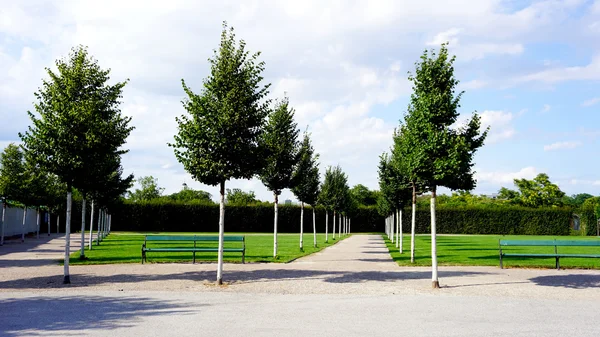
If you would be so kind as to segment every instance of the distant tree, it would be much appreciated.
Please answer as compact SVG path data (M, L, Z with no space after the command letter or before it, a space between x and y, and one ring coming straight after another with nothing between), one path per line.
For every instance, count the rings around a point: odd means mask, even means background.
M158 183L158 179L151 176L145 176L138 179L137 178L137 182L140 186L140 188L136 188L133 192L128 192L128 198L134 202L147 201L155 199L160 198L165 188L159 187Z
M25 176L25 170L22 150L12 142L0 154L0 197L3 203L2 216L2 224L0 236L0 245L3 245L4 241L5 217L7 203L10 201L20 201L24 194Z
M231 179L249 179L261 172L265 163L263 150L260 143L270 103L266 98L269 84L262 86L264 66L264 62L258 62L259 53L250 55L243 40L237 43L234 32L224 22L219 48L209 60L211 67L210 73L203 83L203 91L199 94L195 93L182 82L187 98L183 103L187 114L177 118L178 132L175 136L175 154L186 170L195 179L208 185L219 185L220 195L219 246L217 274L217 284L222 284L224 220L225 210L225 182Z
M550 181L548 175L544 173L540 173L532 180L524 179L513 179L518 191L511 190L504 187L501 188L498 194L499 199L508 201L509 203L529 207L539 207L562 206L564 205L564 201L565 193L561 191L558 186Z
M403 240L403 235L401 232L401 227L400 220L402 216L402 209L410 202L412 193L411 188L411 183L408 177L404 175L398 166L396 166L388 154L384 153L380 158L380 163L378 168L380 192L390 213L385 215L395 214L396 228L396 245L402 254ZM393 236L391 241L394 242Z
M166 197L169 200L181 202L196 202L208 204L215 204L212 200L212 195L205 191L199 190L195 190L190 188L184 183L181 191L172 194Z
M305 133L298 154L298 161L292 176L292 191L301 203L300 234L300 249L303 249L303 213L305 204L309 204L313 206L313 213L319 193L319 176L318 161L319 155L315 153L308 133ZM314 244L316 247L316 228L313 222L313 229L315 241Z
M277 239L278 209L278 199L283 189L294 187L292 180L293 171L298 162L298 150L299 150L297 125L294 121L294 110L289 107L289 101L286 96L284 99L277 103L269 116L265 131L262 137L262 143L264 147L266 155L266 164L260 174L260 179L270 192L271 190L274 195L274 241L273 256L276 257L278 248Z
M373 206L377 205L378 191L374 191L370 190L365 186L361 184L358 184L350 189L351 194L358 204L364 206Z
M425 51L416 65L415 73L409 75L409 79L413 84L413 93L410 100L409 113L405 116L406 130L410 137L416 144L415 150L421 154L416 162L415 171L420 180L431 190L431 231L432 259L432 286L438 289L436 234L435 200L438 186L444 186L454 190L458 189L467 190L473 189L475 185L474 173L472 169L474 153L482 146L487 134L487 130L480 131L481 125L480 118L477 114L473 114L472 118L459 128L453 128L459 116L458 110L463 92L455 93L458 82L454 75L454 64L455 58L448 55L447 44L442 44L438 53Z
M226 204L234 206L246 206L260 202L257 199L254 191L250 191L246 192L238 188L232 189L226 189Z
M572 202L571 204L576 207L578 207L582 205L586 200L591 198L595 196L592 195L587 193L579 193L581 194L576 194L571 196Z
M97 164L128 152L122 148L133 127L128 126L132 118L122 116L119 108L123 88L127 82L120 82L112 85L106 84L110 78L110 70L101 69L96 60L91 57L85 47L80 46L73 49L68 58L56 60L57 73L50 69L46 69L50 79L43 80L43 85L35 95L37 100L35 107L37 114L28 113L33 125L29 127L25 134L19 134L28 156L35 159L36 163L42 171L56 176L67 186L66 235L64 271L64 283L70 283L69 265L72 193L74 188L81 188L85 190L89 182L99 178L92 174Z
M329 220L329 211L334 211L333 219L333 237L335 240L335 221L334 198L334 176L332 167L331 166L326 169L324 177L324 181L321 187L320 192L318 198L318 203L325 208L326 215L325 228L325 237L326 243L328 242Z
M333 211L333 238L335 241L336 225L336 216L341 217L341 213L344 209L345 202L348 197L349 191L346 174L342 170L339 165L334 167L328 167L325 174L324 180L319 197L321 203ZM337 221L337 222L339 226L339 221Z

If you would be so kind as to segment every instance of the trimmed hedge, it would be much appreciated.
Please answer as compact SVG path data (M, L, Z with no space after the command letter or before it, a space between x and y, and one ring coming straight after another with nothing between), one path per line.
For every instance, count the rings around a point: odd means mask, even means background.
M573 211L569 209L541 208L537 209L516 207L490 208L480 208L476 207L464 208L456 208L438 207L436 211L437 225L437 233L444 234L500 234L523 235L570 235L570 223ZM416 233L430 233L430 209L416 209ZM411 220L411 214L409 208L403 212L403 232L410 232Z
M451 208L440 206L437 210L437 231L441 234L504 234L527 235L569 235L572 210L568 209L546 208L536 209L517 207L489 208ZM218 232L219 205L211 205L156 202L137 203L127 202L113 210L112 227L113 231L188 232ZM273 205L257 205L255 206L226 206L225 219L225 232L273 232ZM361 207L352 218L352 232L384 232L384 218L378 214L376 207ZM299 233L300 206L279 205L278 233ZM416 233L430 233L430 216L429 209L417 209ZM325 212L323 208L316 207L316 224L318 232L325 232ZM308 233L312 232L312 208L305 206L304 219L304 231ZM410 208L403 211L403 229L405 233L410 233ZM329 232L332 232L332 213L329 212Z

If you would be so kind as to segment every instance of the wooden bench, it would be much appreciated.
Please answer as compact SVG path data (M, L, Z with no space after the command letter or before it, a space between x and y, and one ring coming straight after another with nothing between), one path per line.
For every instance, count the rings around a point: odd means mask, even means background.
M556 264L556 268L560 270L560 263L559 261L561 257L576 258L600 258L600 254L582 254L560 253L558 251L558 247L600 247L600 241L596 240L499 240L500 269L503 269L503 257L530 257L551 258L555 258ZM519 246L554 247L554 253L504 253L501 248L509 246Z
M192 252L193 263L195 263L196 252L218 252L218 247L199 247L197 243L218 242L219 240L219 236L215 236L177 235L146 235L142 249L142 264L146 261L147 263L147 252ZM224 244L227 242L241 242L241 247L233 247L223 248L223 252L237 252L242 254L242 263L245 263L245 236L224 236ZM149 247L149 242L158 243L162 243L164 244L157 247ZM181 243L188 243L190 246L186 246ZM179 244L179 246L174 246L171 244ZM190 245L193 241L193 247Z

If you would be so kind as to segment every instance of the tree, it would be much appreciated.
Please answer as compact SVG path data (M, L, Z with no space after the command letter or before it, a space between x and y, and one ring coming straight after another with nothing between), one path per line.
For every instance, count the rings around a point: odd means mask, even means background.
M273 110L270 114L262 139L262 143L266 154L266 164L259 176L261 180L268 190L273 192L274 196L274 243L273 256L277 257L277 248L278 198L284 188L292 188L292 176L294 168L298 162L298 136L299 132L297 125L294 121L294 110L289 107L289 101L286 96L282 101L278 102Z
M334 189L334 176L332 167L331 166L326 169L324 177L324 181L321 188L318 198L318 203L324 207L326 212L325 231L325 236L326 244L328 241L329 211L333 211L334 204L333 203L334 195L333 197ZM335 212L334 210L333 225L333 237L335 240Z
M120 82L113 85L106 84L110 78L110 70L102 70L95 59L90 57L86 48L80 46L73 49L67 58L56 60L57 72L47 68L49 79L44 79L41 88L35 94L37 101L35 108L37 115L28 112L32 124L25 134L19 134L28 155L35 159L41 170L57 176L67 186L67 207L65 257L64 268L64 283L70 283L69 268L70 236L72 193L74 188L86 189L91 180L99 178L94 174L95 165L128 152L122 148L133 127L128 126L131 118L122 116L119 107L123 88L127 82Z
M129 199L135 202L147 201L159 198L163 194L164 188L158 186L158 179L151 176L144 176L137 179L137 183L140 185L140 189L136 188L133 192L129 192L128 195Z
M190 188L184 183L181 191L172 194L166 197L168 199L173 201L182 202L197 202L205 204L215 204L212 200L212 195L208 192L200 190L195 190Z
M6 207L9 200L14 201L21 199L24 193L25 168L24 167L23 154L20 147L11 142L0 155L0 196L3 205L2 210L2 226L0 229L0 245L4 245L5 214L6 212Z
M232 189L227 189L226 196L226 202L228 205L243 206L247 206L258 202L255 195L255 192L253 191L246 192L237 188Z
M423 154L415 164L415 171L417 175L431 190L431 234L432 256L432 286L438 288L436 234L435 201L438 186L444 186L454 190L458 189L469 190L474 189L473 157L477 149L482 146L487 134L487 129L480 134L480 117L474 113L472 117L464 126L453 128L459 116L458 110L463 92L454 95L458 81L454 76L454 57L448 56L447 44L442 44L439 53L425 51L421 57L421 61L416 63L415 75L410 74L409 79L413 84L413 92L410 99L409 112L405 117L406 131L410 135L410 139L417 143L417 151Z
M518 189L518 191L511 190L503 187L499 190L498 199L505 200L510 203L527 207L539 207L562 206L564 205L565 198L565 193L561 191L559 187L550 181L548 175L544 173L540 173L533 180L523 179L514 179L514 182ZM585 194L579 197L582 205L587 197Z
M309 204L313 206L313 214L319 193L319 176L318 161L319 155L314 153L309 134L305 132L298 154L298 162L294 170L292 177L292 191L301 203L300 236L300 249L303 250L303 219L304 203ZM316 247L316 228L313 222L314 244Z
M195 179L208 185L220 185L220 198L219 245L217 275L217 283L222 285L224 223L225 206L225 182L231 179L250 179L262 170L264 163L264 157L260 142L270 102L266 98L269 84L262 86L264 62L258 62L259 53L250 55L243 40L236 44L234 31L224 23L219 49L214 51L213 57L209 60L211 67L210 75L204 80L203 89L200 94L196 94L182 81L183 88L188 98L182 102L187 114L177 118L178 129L173 146L178 161L182 163L187 172Z
M399 250L402 254L403 243L402 230L401 224L402 212L403 207L407 204L411 197L411 184L409 180L393 162L389 155L385 153L380 156L379 173L379 183L381 196L385 201L382 209L387 209L390 213L395 214L396 240L396 246ZM394 241L392 236L392 243Z
M334 167L328 167L325 174L324 180L319 197L320 203L324 205L327 208L333 210L333 238L335 241L336 225L336 212L338 216L340 216L346 199L349 192L349 188L347 182L347 177L339 165Z
M379 191L372 191L362 184L358 184L350 189L351 194L358 204L364 206L373 206L377 205L379 195Z

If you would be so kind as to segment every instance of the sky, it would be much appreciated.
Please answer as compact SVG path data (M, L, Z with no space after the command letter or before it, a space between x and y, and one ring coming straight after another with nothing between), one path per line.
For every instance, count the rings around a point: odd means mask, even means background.
M249 52L261 52L259 60L266 62L265 83L271 83L269 98L276 99L288 95L300 129L310 131L316 152L320 154L320 169L339 164L347 174L350 186L361 183L372 189L378 188L377 169L379 155L391 148L393 130L403 118L412 91L408 76L422 52L449 41L449 51L456 56L455 74L464 93L460 108L461 118L468 118L475 112L481 115L483 124L491 128L487 141L474 158L477 184L474 194L492 194L502 186L513 188L513 178L532 178L543 171L568 194L583 193L600 194L600 148L600 0L527 1L507 0L413 0L194 1L85 1L0 0L0 150L12 142L19 142L18 133L26 130L30 122L26 111L33 111L34 94L57 58L66 57L73 46L85 45L103 68L111 68L111 81L131 80L124 89L122 113L131 117L135 128L124 147L131 151L123 157L124 171L137 177L153 175L168 194L179 191L184 183L193 188L207 190L216 200L219 189L194 181L174 156L173 149L167 146L177 131L175 118L185 113L181 102L184 97L181 79L197 93L209 71L208 59L218 46L223 20L235 28L237 38L246 41ZM225 187L254 191L260 200L272 200L272 195L258 179L229 181ZM279 200L296 198L286 189Z

